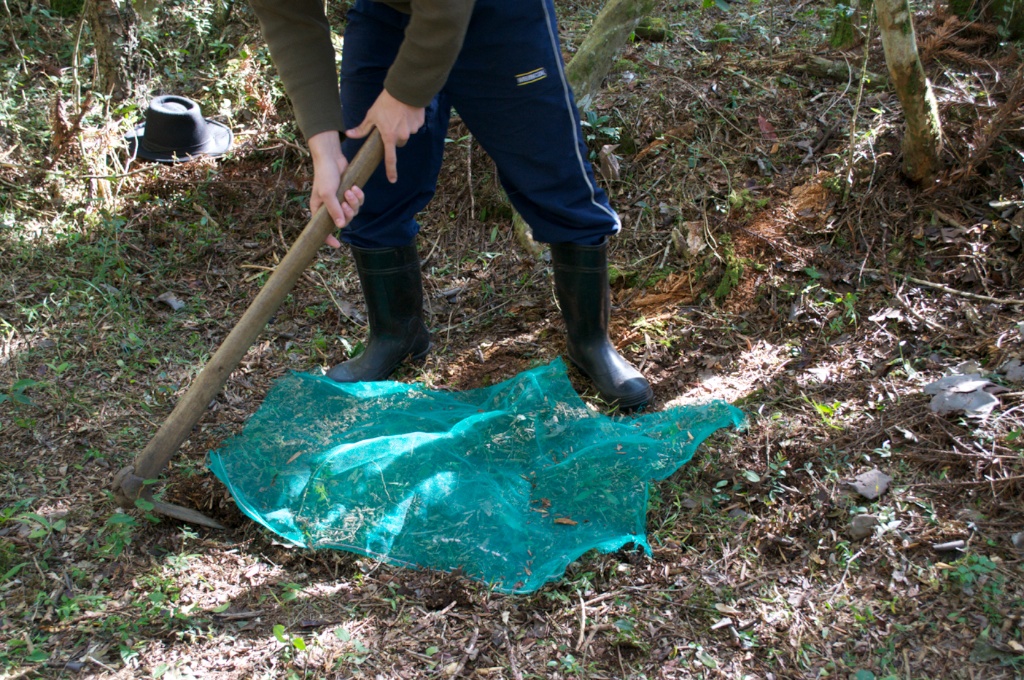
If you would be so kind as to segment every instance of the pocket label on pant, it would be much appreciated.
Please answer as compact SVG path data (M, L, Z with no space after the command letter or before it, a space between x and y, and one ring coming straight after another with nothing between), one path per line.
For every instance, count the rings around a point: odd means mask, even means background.
M526 85L543 79L547 77L546 69L542 67L516 76L516 81L518 86Z

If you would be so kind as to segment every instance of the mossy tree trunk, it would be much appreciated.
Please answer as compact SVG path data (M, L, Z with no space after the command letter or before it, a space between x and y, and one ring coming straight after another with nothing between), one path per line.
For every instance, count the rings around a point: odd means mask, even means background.
M939 156L943 143L941 127L936 100L930 84L925 74L918 54L912 14L907 0L874 0L889 74L903 109L906 125L903 143L903 172L911 181L922 182L935 175L941 167Z
M139 58L138 17L132 6L131 0L86 0L86 15L92 34L96 53L97 89L111 97L115 101L121 101L131 96L135 89L135 80L139 70Z
M213 26L218 31L223 31L230 19L234 6L234 0L217 0L213 17Z
M589 32L566 68L566 75L578 104L589 101L597 94L604 79L610 71L618 52L624 45L643 17L654 6L654 0L607 0ZM521 216L516 212L513 219L514 231L519 242L525 249L536 257L541 251L541 247L531 239L529 228Z
M829 43L834 49L845 50L857 45L860 35L858 24L859 16L858 8L852 4L854 0L837 0L833 6L832 24L830 28Z
M608 0L596 19L590 31L566 68L566 74L578 102L591 98L597 93L603 80L610 70L617 54L644 16L653 6L653 0Z

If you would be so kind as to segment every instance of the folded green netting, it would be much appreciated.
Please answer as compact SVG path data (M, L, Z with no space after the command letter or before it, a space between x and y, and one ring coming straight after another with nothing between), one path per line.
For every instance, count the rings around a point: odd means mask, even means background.
M570 563L592 548L608 553L633 543L650 552L645 533L649 481L666 478L689 460L704 439L719 428L741 424L742 412L723 402L672 408L635 417L608 417L589 410L573 389L560 358L494 386L461 392L441 391L399 382L339 384L323 377L294 373L280 379L242 432L210 456L210 468L228 488L245 514L291 542L305 547L342 549L402 566L460 572L504 592L530 592L562 576Z

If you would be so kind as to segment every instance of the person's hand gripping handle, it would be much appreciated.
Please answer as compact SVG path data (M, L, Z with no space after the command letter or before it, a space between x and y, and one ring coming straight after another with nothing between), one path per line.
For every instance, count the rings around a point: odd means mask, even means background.
M315 215L322 205L326 208L336 227L340 229L347 225L358 212L365 199L362 189L358 186L353 186L341 192L341 179L348 167L348 162L342 152L339 132L335 130L329 130L309 137L308 144L313 159L314 176L310 199L310 211ZM339 248L341 244L332 233L326 237L325 242L333 248Z
M415 107L401 102L384 89L367 113L363 121L355 128L346 131L346 136L351 139L360 139L366 137L374 127L380 131L384 147L384 164L389 182L394 183L398 181L396 149L405 145L411 136L420 130L425 122L425 108Z

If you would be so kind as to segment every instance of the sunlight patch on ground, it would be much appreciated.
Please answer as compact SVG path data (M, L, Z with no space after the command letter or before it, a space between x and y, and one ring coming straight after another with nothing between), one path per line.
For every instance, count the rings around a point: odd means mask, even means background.
M665 404L665 408L715 399L721 399L731 403L750 395L765 385L784 368L790 358L788 346L774 345L766 341L759 341L749 349L741 353L732 361L723 366L716 364L715 368L700 374L698 384Z
M195 578L178 578L181 601L205 608L213 609L228 603L233 603L227 612L260 607L247 602L257 596L259 591L269 588L284 592L286 584L294 580L295 576L274 565L262 562L250 556L232 552L213 552L202 555L187 555L187 572ZM184 553L191 549L186 546Z
M351 674L376 648L386 629L373 617L357 620L333 606L336 594L349 587L347 583L316 585L304 590L304 597L290 600L291 615L285 615L274 606L235 606L216 616L221 634L207 641L195 640L195 645L189 648L167 645L161 641L151 642L128 662L137 671L146 671L150 674L177 678L234 677L273 678L290 676L290 671L301 673L306 677L323 677L346 668ZM259 573L268 577L263 585L278 586L272 579L284 577L285 571L260 569ZM215 650L231 645L232 654L204 654L196 647L209 643ZM231 584L219 583L219 588L223 593ZM288 624L295 617L302 618L298 624ZM192 568L203 568L198 563ZM256 563L256 567L268 565Z

